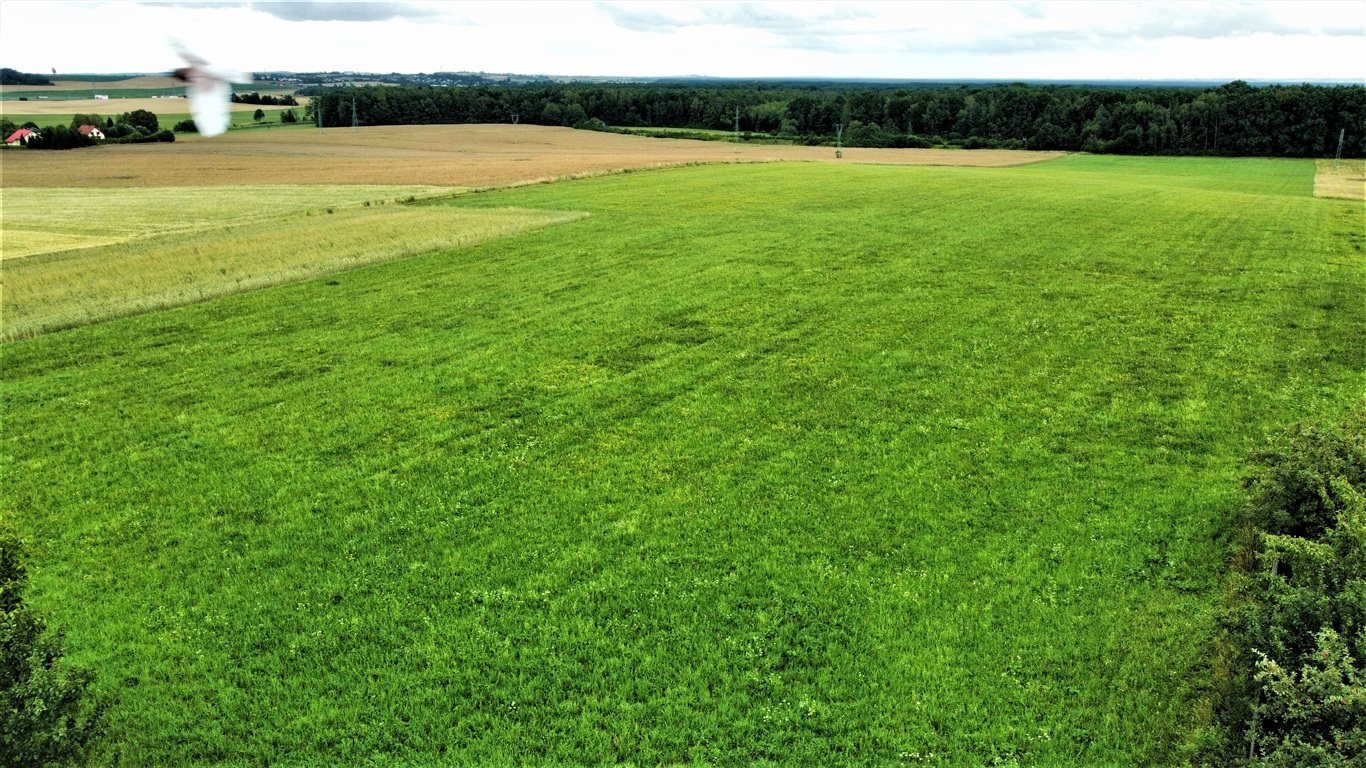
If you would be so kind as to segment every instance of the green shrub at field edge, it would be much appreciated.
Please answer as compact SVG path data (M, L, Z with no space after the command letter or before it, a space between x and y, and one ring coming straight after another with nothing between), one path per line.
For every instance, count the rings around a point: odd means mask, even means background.
M93 674L64 660L64 640L61 633L47 628L45 620L23 602L27 579L23 549L17 534L6 522L0 521L0 765L4 768L26 768L42 766L68 766L79 763L100 730L101 708L88 693L93 681Z
M1232 618L1235 668L1225 715L1238 738L1222 748L1232 762L1252 768L1288 768L1292 766L1353 766L1366 759L1366 497L1366 407L1358 407L1338 427L1295 426L1280 443L1254 455L1261 469L1247 481L1250 493L1246 523L1252 528L1250 567L1236 578L1238 600Z

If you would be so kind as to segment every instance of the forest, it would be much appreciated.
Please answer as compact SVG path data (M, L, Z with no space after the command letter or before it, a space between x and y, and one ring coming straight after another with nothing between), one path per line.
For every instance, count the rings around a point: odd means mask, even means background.
M1024 148L1102 153L1314 157L1334 156L1341 136L1343 157L1366 155L1366 88L1359 86L1284 85L1256 86L1236 81L1217 87L1113 87L1065 85L906 85L755 83L706 85L604 85L576 83L547 86L450 88L405 86L375 86L329 89L315 96L307 118L324 126L519 122L587 128L681 128L738 131L746 138L777 137L801 143L833 143L837 137L847 146L906 147Z

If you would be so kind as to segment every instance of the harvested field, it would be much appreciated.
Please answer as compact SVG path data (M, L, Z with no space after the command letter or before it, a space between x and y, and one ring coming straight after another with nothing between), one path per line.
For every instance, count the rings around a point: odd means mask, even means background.
M73 91L98 89L159 88L177 87L184 84L167 75L146 75L120 80L55 80L52 86L40 86L16 84L0 86L0 95L13 92L42 90L59 91Z
M1332 160L1318 159L1314 183L1314 193L1316 197L1349 199L1354 200L1366 200L1366 160L1343 160L1336 162Z
M185 137L170 145L115 145L64 153L9 151L0 154L4 187L111 187L267 184L357 184L498 187L642 168L712 162L835 161L833 147L755 146L685 140L668 140L529 125L462 125L454 126L402 126L232 133L212 139ZM1051 159L1065 153L993 150L845 149L842 163L1003 167Z

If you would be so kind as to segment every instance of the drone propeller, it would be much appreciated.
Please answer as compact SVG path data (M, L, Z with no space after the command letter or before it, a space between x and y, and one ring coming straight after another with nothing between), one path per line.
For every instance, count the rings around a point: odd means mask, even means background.
M187 83L186 91L190 102L191 114L197 129L201 135L211 137L224 133L229 125L229 110L233 83L250 83L252 79L249 74L211 67L208 61L192 53L177 41L172 40L170 45L188 65L174 70L173 77Z

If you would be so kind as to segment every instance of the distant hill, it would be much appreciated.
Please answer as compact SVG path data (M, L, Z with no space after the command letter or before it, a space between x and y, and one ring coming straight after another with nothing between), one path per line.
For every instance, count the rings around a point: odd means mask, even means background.
M20 72L10 68L0 68L0 85L23 85L50 86L54 84L51 80L44 76Z

